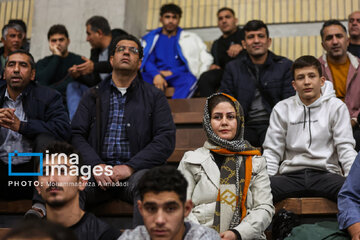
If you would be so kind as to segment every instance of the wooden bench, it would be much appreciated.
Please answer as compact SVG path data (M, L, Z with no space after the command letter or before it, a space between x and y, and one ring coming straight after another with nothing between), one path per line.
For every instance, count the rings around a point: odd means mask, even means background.
M311 197L308 197L304 198L291 198L285 199L275 204L276 212L280 211L278 210L284 209L292 212L298 215L334 215L338 213L337 204L334 202L325 198Z

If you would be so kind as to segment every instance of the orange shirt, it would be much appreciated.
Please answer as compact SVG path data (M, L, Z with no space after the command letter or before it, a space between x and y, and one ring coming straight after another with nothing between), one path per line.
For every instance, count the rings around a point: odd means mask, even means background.
M342 64L332 64L329 60L328 62L332 75L333 79L333 83L336 95L336 97L342 100L343 101L345 100L346 90L346 82L350 64L350 61L348 57L346 63Z

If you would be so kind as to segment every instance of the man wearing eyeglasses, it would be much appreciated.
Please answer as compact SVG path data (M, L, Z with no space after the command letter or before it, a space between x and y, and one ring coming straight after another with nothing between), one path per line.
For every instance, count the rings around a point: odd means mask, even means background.
M93 176L93 180L98 186L85 189L86 197L86 202L89 206L93 206L100 202L119 197L124 200L134 204L134 212L133 223L134 227L142 223L142 218L137 207L137 202L140 198L136 186L138 180L147 169L164 164L175 148L175 127L166 97L160 90L142 80L138 74L142 60L143 50L138 39L130 35L124 35L115 40L115 46L111 53L110 60L112 67L112 78L103 81L97 86L91 89L83 96L72 122L72 143L83 156L85 165L90 165L99 169L102 175ZM112 169L113 173L109 177L106 173L107 169Z
M360 57L360 11L355 11L350 14L348 18L348 29L350 38L350 42L348 47L348 51L354 55L358 57Z

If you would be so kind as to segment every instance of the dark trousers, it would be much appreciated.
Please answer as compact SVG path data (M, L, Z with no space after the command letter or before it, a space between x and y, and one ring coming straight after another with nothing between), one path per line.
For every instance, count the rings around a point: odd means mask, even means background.
M355 150L358 152L360 151L360 129L359 125L358 125L354 127L353 130L353 135L356 142Z
M278 202L286 198L296 197L323 197L331 200L337 203L337 197L338 193L342 186L345 180L345 177L335 174L323 171L311 169L306 169L294 172L280 175L271 176L270 179L274 203Z
M198 81L198 90L201 98L202 97L209 97L219 89L223 74L224 71L221 69L213 69L215 70L210 70L203 73L200 77Z
M244 137L244 139L248 141L249 141L250 144L255 147L262 147L263 142L264 142L268 126L269 126L268 122L261 122L263 123L247 125L245 122Z
M144 169L136 172L129 178L123 181L124 186L110 187L105 191L97 187L89 186L84 190L84 194L81 194L80 203L83 207L84 203L86 209L92 208L96 206L101 203L114 199L120 199L127 202L131 203L134 207L133 216L133 226L134 228L139 225L144 225L143 220L138 208L137 201L140 200L140 195L138 191L137 185L140 179L147 170L148 169Z

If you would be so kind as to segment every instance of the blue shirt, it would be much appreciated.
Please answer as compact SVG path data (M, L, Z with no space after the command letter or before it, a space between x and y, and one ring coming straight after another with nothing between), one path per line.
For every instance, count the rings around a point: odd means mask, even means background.
M0 158L4 163L8 163L8 153L13 152L16 150L20 153L28 152L32 152L32 146L31 142L25 137L21 134L10 129L2 127L0 129ZM7 90L5 92L4 103L2 108L15 108L15 114L19 119L21 121L26 122L27 118L25 113L23 109L22 98L22 93L17 97L15 101L12 99L10 97ZM15 165L25 163L30 161L31 157L20 157L22 158L16 157L12 157L12 164Z
M177 37L175 36L168 37L167 35L160 33L154 49L150 55L146 67L145 71L150 73L154 78L158 74L160 70L168 70L172 71L173 75L180 73L188 72L187 68L185 64L181 59L177 50Z
M123 163L129 160L131 156L129 139L127 135L125 123L124 116L126 97L126 93L123 95L111 80L111 87L110 102L109 115L102 152L102 157L108 164L113 165L118 165Z

